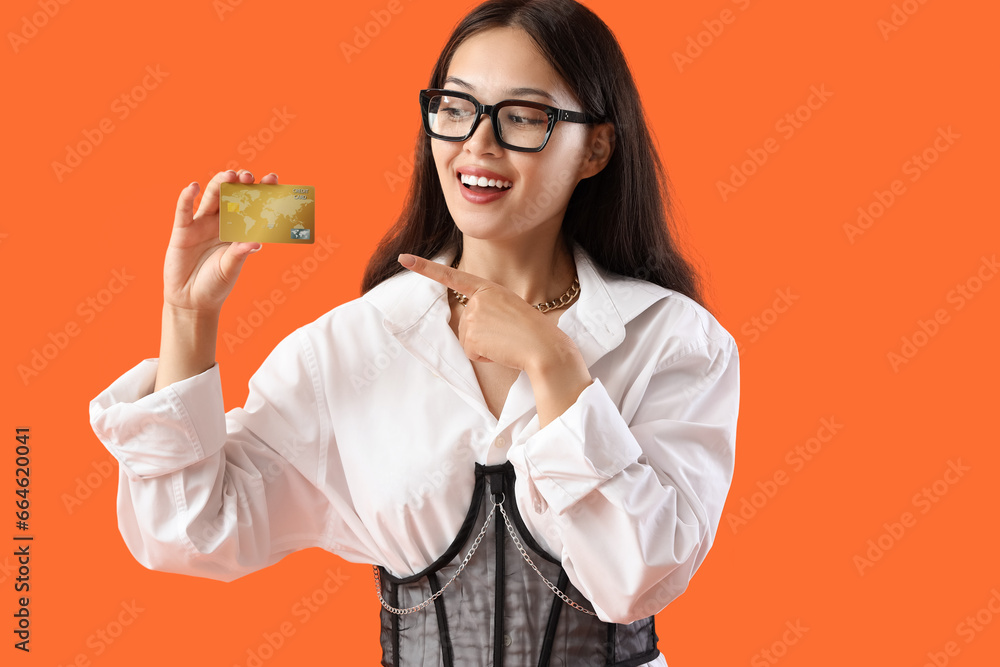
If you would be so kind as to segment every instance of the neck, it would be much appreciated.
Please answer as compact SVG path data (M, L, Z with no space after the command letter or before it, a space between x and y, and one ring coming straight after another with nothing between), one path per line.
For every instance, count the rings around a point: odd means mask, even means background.
M576 269L572 251L561 235L557 235L542 243L534 239L527 243L524 239L505 241L475 239L466 235L463 239L463 247L459 263L457 268L503 286L517 294L529 304L533 305L559 299L571 285L576 274Z

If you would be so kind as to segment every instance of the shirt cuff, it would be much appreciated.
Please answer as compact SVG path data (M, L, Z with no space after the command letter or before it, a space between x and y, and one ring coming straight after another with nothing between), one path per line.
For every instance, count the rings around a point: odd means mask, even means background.
M562 515L575 503L639 458L644 453L598 377L584 389L573 404L541 430L537 413L516 438L508 457L515 469L528 478L529 491L536 512L543 513L549 506L558 515Z
M201 373L173 383L154 392L158 358L148 358L127 371L92 400L89 407L91 426L98 438L131 477L153 477L177 471L206 458L220 450L226 441L226 426L219 363Z

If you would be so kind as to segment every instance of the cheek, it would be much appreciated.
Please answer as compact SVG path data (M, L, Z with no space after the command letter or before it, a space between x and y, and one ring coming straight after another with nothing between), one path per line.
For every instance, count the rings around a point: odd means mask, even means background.
M540 174L530 187L524 189L520 194L517 205L519 214L523 217L524 222L529 225L540 224L565 211L567 204L572 193L573 183L569 178L570 171L555 169L544 174Z
M457 151L449 144L445 142L432 141L432 154L438 175L443 187L453 176L452 171L452 163Z
M554 151L550 159L538 164L524 180L530 181L530 186L524 189L522 196L526 213L541 217L547 217L562 209L567 205L577 181L575 166L570 155Z

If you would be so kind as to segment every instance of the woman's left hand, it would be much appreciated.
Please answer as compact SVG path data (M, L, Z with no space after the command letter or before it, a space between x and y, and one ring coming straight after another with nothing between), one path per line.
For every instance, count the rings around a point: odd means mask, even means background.
M415 264L404 267L438 282L468 297L458 328L458 338L470 360L484 362L495 362L514 369L532 371L552 362L557 365L565 363L568 354L580 355L572 339L548 318L514 292L500 285L469 273L409 254L400 254L400 260L412 257Z

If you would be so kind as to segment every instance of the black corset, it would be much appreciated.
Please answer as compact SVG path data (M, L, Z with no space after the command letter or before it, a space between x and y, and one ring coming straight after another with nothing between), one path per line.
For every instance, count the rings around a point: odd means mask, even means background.
M528 556L546 578L572 601L593 612L593 606L570 581L560 562L543 551L528 532L518 512L514 496L515 470L509 461L501 465L475 464L475 485L468 513L458 534L443 555L421 572L400 579L377 565L383 599L394 608L411 608L428 599L453 577L482 528L491 509L495 513L477 549L459 575L436 600L417 611L400 615L381 608L382 667L612 667L638 667L659 656L653 615L629 624L608 623L574 608L557 596L522 557L511 537L498 506L494 511L490 497L501 502Z

